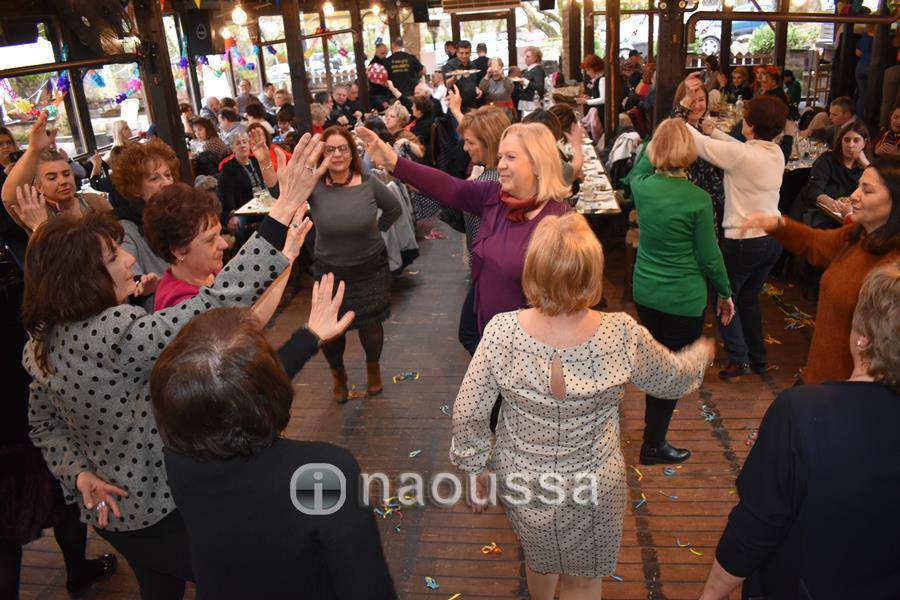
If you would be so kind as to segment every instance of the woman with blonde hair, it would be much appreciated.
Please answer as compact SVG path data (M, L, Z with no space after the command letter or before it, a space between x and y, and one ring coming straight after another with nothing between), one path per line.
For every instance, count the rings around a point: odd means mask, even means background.
M615 572L627 499L625 464L621 449L618 410L629 382L652 394L672 398L697 390L715 350L714 340L703 338L677 354L668 350L625 313L603 313L590 309L601 299L604 261L601 246L582 215L568 214L543 218L531 237L524 261L522 288L530 308L497 314L491 319L468 369L454 405L450 460L463 471L477 475L476 495L468 493L473 511L483 511L490 475L497 475L497 491L525 553L529 593L536 600L551 600L559 583L559 598L566 600L600 598L601 578ZM493 449L489 420L498 392L508 409L501 414ZM553 472L560 493L555 496L543 487L544 474Z
M894 260L871 271L861 285L849 335L842 343L852 356L852 371L842 378L815 385L796 386L781 393L768 409L736 484L740 500L730 513L701 600L723 600L743 582L743 597L788 598L897 598L900 591L900 570L896 559L900 522L871 509L871 499L876 497L888 507L900 504L900 469L894 459L900 440L900 305L900 262ZM858 550L849 554L839 550L850 546Z
M675 351L695 341L702 334L707 300L707 279L712 281L718 296L717 313L726 324L734 311L729 282L715 233L710 195L690 182L686 173L698 156L686 123L679 119L666 119L659 125L651 143L630 174L630 184L641 228L641 235L633 277L633 295L641 322L659 343ZM646 400L644 438L640 453L641 464L681 463L692 455L689 450L672 447L666 440L668 426L678 399L661 398L647 393Z

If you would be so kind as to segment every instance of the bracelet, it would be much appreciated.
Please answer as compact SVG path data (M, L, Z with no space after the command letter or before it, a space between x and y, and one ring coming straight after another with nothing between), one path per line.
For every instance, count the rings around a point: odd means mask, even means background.
M273 166L271 162L264 166L260 165L261 170L267 170L273 168Z

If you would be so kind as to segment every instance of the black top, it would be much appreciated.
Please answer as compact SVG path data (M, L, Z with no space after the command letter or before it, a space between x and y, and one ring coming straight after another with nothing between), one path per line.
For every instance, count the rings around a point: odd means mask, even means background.
M520 89L519 96L522 101L539 101L543 98L545 83L545 72L542 65L538 64L530 68L524 69L521 76L528 81L528 86Z
M372 96L383 97L390 97L391 94L387 87L370 81L368 83L370 99ZM370 60L369 65L377 63L383 66L390 74L389 62L387 58L381 59L376 56Z
M392 599L396 597L371 508L359 505L360 468L349 451L326 443L279 439L252 457L205 463L167 449L164 453L169 484L188 531L192 564L200 599L219 600L257 598L359 599ZM296 469L316 462L337 466L347 481L345 504L331 515L306 515L295 506L290 486ZM297 331L278 353L288 375L292 377L317 350L318 340L305 329Z
M772 89L765 92L764 95L766 95L778 98L782 100L786 106L790 107L790 101L789 101L786 93L782 87L777 87Z
M739 87L736 87L733 82L729 82L725 87L723 92L728 103L735 103L739 96L745 102L753 98L753 89L748 85L743 85Z
M845 166L840 158L836 156L839 150L827 152L818 157L811 168L809 180L801 192L801 198L806 208L815 208L817 196L824 193L834 199L849 196L858 187L859 181L864 169L856 164L852 169Z
M479 56L472 60L473 68L479 69L478 80L480 81L486 76L487 70L489 66L489 58L486 56Z
M229 219L231 212L253 199L254 187L264 188L265 185L258 162L254 156L249 156L249 165L241 165L234 157L223 164L221 171L218 186L219 197L222 204L222 225L226 224ZM276 189L272 187L270 191L274 197L278 196Z
M414 93L414 89L419 80L420 73L424 67L415 56L403 51L399 51L391 54L386 60L390 79L399 90L406 96L412 96Z
M338 118L343 115L347 118L350 127L355 126L357 120L353 113L358 109L348 100L343 104L338 104L337 102L333 102L333 108L325 123L325 128L338 124Z
M875 599L900 598L900 524L895 508L900 505L900 463L897 459L900 442L900 397L881 384L860 382L828 382L820 385L795 387L780 394L768 410L760 426L758 437L736 482L741 501L732 511L715 556L728 573L743 577L759 571L766 599Z

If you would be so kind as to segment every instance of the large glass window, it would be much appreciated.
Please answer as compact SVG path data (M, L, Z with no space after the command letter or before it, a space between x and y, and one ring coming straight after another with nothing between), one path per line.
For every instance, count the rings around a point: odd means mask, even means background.
M525 48L535 46L541 49L544 62L559 62L562 50L562 20L558 7L551 10L538 10L531 2L521 2L521 8L515 9L516 17L516 39L517 61L519 66L524 66L524 56ZM498 37L502 37L503 49L496 55L505 58L508 54L506 47L506 25L504 20L502 30L503 34L498 33ZM489 55L493 56L490 44L488 44Z
M0 104L2 108L3 126L11 131L19 148L26 148L28 144L28 135L37 116L33 110L46 108L50 113L47 126L60 131L56 136L56 144L71 156L84 153L85 149L77 130L78 122L74 111L70 115L66 102L56 102L59 97L59 72L55 72L0 79ZM0 68L7 66L0 62Z
M261 88L259 72L257 65L259 60L258 49L252 42L247 27L231 27L231 29L235 43L229 53L236 83L246 79L251 83L251 94L258 96L261 92Z
M233 96L230 80L229 62L224 55L209 55L197 58L197 74L201 97L206 98L212 96L220 98Z
M431 72L444 65L447 59L444 49L445 42L453 40L451 15L438 8L431 8L429 12L429 26L423 34L420 60L426 68L426 72ZM437 26L431 27L432 22Z
M186 61L186 56L183 46L183 40L179 40L174 17L170 15L165 15L163 20L166 39L177 97L179 102L190 103L190 94L188 90L188 79L186 70L189 66Z
M83 79L84 92L97 148L112 144L113 125L116 121L125 120L133 132L146 131L150 124L149 114L137 63L107 65L86 72Z
M279 89L284 88L290 92L292 88L291 85L290 70L287 60L287 51L285 43L276 43L274 44L266 44L264 47L263 57L267 81L273 84Z

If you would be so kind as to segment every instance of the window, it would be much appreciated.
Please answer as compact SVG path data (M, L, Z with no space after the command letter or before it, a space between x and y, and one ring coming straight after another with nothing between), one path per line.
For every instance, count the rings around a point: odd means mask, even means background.
M190 66L185 66L186 52L183 48L182 43L179 39L175 22L174 17L166 14L163 18L167 47L169 54L173 77L178 101L190 104L190 94L188 90L188 78L185 70Z
M68 107L72 103L63 101L54 106L54 100L58 98L59 72L51 72L32 75L0 79L0 102L3 125L11 130L19 148L27 147L29 134L36 116L30 111L30 107L47 108L51 114L47 126L58 129L57 145L72 156L86 152L78 127L78 122L74 109L70 115ZM0 62L0 69L9 65Z
M292 90L289 66L287 60L287 51L285 43L277 43L273 44L265 44L263 51L263 58L265 62L265 69L267 81L275 85L277 89L285 88L289 91Z
M258 47L252 44L247 27L231 27L235 42L229 53L234 73L235 87L237 87L237 83L245 79L251 83L251 94L258 96L261 92L260 78L257 64L259 60Z
M114 123L123 119L135 133L148 130L150 122L137 63L128 64L112 64L87 71L83 79L85 98L88 108L96 146L101 148L112 144Z

